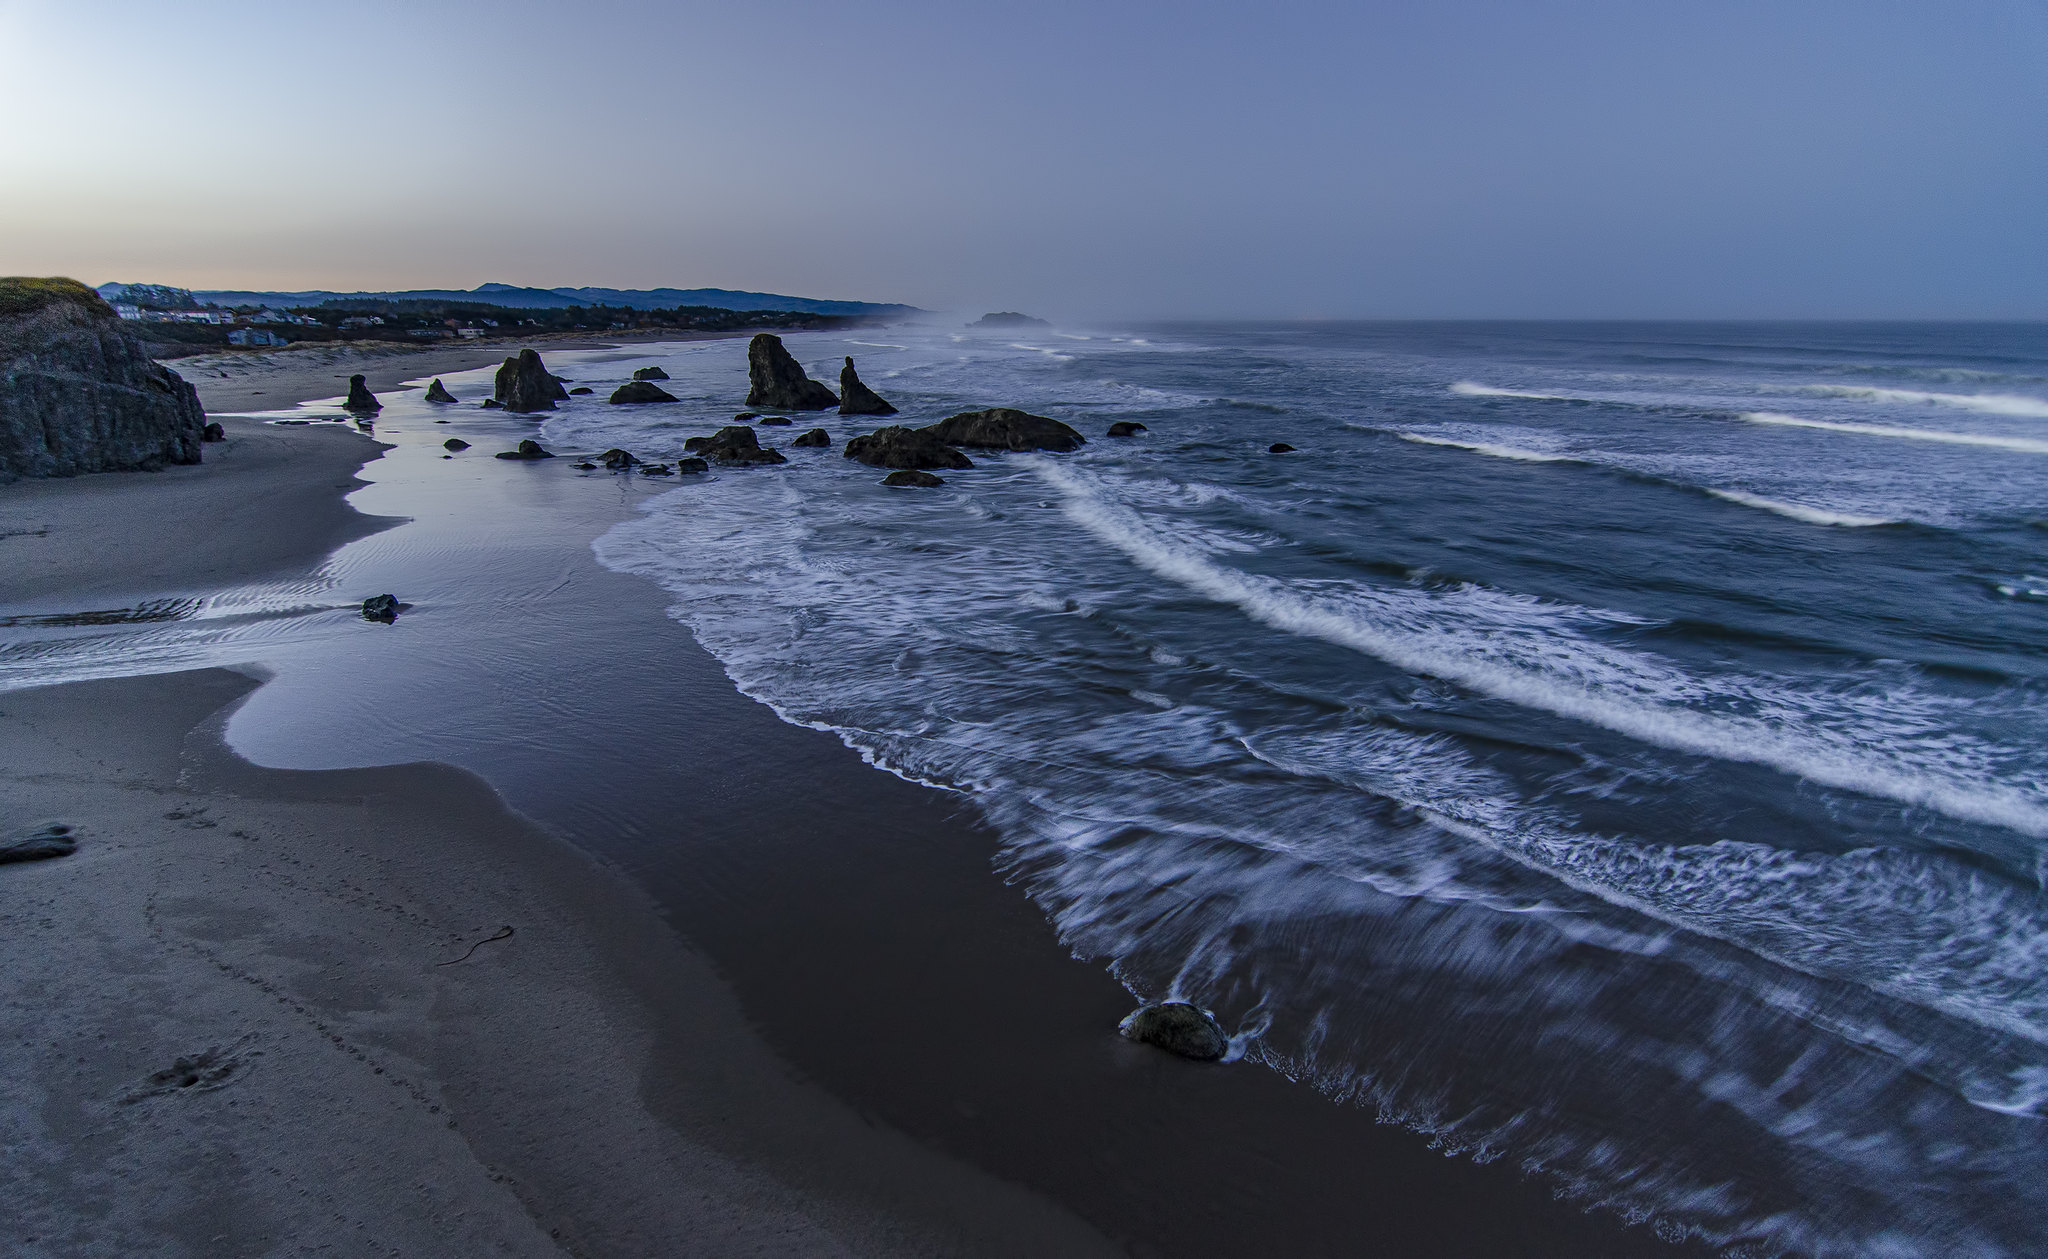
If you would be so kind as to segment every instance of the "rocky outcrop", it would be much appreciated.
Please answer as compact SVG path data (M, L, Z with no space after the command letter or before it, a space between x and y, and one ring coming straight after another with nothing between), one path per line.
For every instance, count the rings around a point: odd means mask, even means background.
M815 428L797 436L791 443L791 447L806 448L822 448L831 446L831 439L828 432L822 428Z
M1061 422L1010 408L995 408L958 414L924 429L946 444L974 448L1020 451L1044 450L1059 452L1073 451L1087 441L1080 433Z
M382 594L366 599L361 606L360 613L363 619L388 624L393 623L398 615L405 608L392 594Z
M633 374L633 380L640 381L665 380L670 378L668 373L657 365L638 369Z
M915 469L904 469L892 472L883 480L882 485L892 487L938 487L945 483L943 479L929 472Z
M1211 1014L1187 1002L1168 1001L1142 1007L1125 1018L1118 1030L1127 1038L1140 1043L1150 1044L1187 1058L1206 1061L1220 1060L1229 1050L1228 1038Z
M1107 431L1107 436L1116 438L1129 437L1148 431L1144 424L1131 421L1120 421L1112 424Z
M381 410L381 404L372 392L367 388L365 375L358 374L350 377L348 394L342 405L344 409L354 412L375 412Z
M634 455L620 448L610 448L597 457L606 468L616 471L632 467L640 462Z
M754 430L746 425L726 426L712 437L692 439L685 443L685 448L718 465L732 467L781 464L788 460L781 452L760 447Z
M640 475L660 477L672 476L675 472L666 464L655 463L657 464L640 464L639 469Z
M471 444L461 439L451 437L443 442L444 448L451 452L458 452L469 448Z
M525 413L553 410L555 402L565 400L568 395L562 383L547 371L538 352L529 348L505 360L494 380L494 399L512 412Z
M530 439L519 441L516 451L500 452L494 457L506 460L533 460L553 458L553 454L547 451L536 442Z
M974 466L968 457L939 439L928 429L914 429L902 426L889 426L849 440L843 456L873 467L905 469L966 469Z
M611 405L643 404L678 401L676 397L648 381L636 380L621 386L612 393L608 400Z
M134 469L148 470L199 462L206 418L193 387L170 369L151 361L145 344L92 289L69 279L0 278L0 480Z
M969 327L994 329L1028 327L1051 327L1048 321L1016 312L991 312L973 322Z
M709 471L709 464L705 459L697 457L689 457L675 460L675 469L679 474L690 473L703 473Z
M448 391L441 380L436 378L431 383L424 395L424 401L439 404L455 404L460 401Z
M850 356L845 358L841 374L841 397L839 410L842 415L880 415L897 414L897 409L866 386L858 377L853 360Z
M784 410L819 410L838 406L840 400L828 387L807 377L801 366L787 351L778 337L762 332L751 339L748 351L750 387L746 406Z

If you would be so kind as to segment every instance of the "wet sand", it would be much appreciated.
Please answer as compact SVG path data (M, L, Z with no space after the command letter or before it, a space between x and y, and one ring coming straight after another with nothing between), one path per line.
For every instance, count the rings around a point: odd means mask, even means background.
M274 653L275 680L243 701L228 736L267 764L325 767L443 759L486 777L520 815L612 864L688 942L626 974L662 977L680 956L715 972L729 987L638 989L646 1016L673 1030L640 1068L639 1103L666 1129L736 1168L760 1171L793 1194L802 1218L836 1218L814 1204L845 1204L871 1227L848 1245L918 1248L935 1235L952 1254L1084 1253L1097 1234L1132 1254L1663 1255L1682 1253L1608 1215L1584 1213L1511 1167L1444 1157L1418 1136L1255 1067L1189 1064L1124 1042L1113 1031L1131 1000L1099 966L1070 958L1039 911L996 873L997 841L963 799L877 773L830 735L787 725L736 693L716 662L662 615L666 597L651 585L596 566L588 541L664 485L481 458L441 460L437 431L380 423L392 450L367 470L359 507L415 520L360 542L331 563L350 587L393 589L421 605L388 633L360 634L339 622L297 655ZM785 1063L834 1114L855 1114L899 1162L878 1159L855 1140L821 1143L807 1111L754 1104L672 1069L722 994L756 1047L745 1062ZM515 1112L495 1149L517 1147L544 1164L569 1120ZM593 1240L578 1254L717 1253L711 1246L666 1251ZM387 877L372 867L348 877L374 895ZM480 431L506 423L480 412L462 420ZM506 914L471 913L486 928Z

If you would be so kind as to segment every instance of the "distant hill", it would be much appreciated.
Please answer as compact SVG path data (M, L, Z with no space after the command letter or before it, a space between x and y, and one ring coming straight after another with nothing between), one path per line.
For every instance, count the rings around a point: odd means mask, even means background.
M710 307L740 311L768 310L865 317L907 317L926 313L909 305L805 298L787 295L717 289L676 289L626 290L590 287L543 289L486 283L473 290L420 290L369 292L305 291L194 291L198 301L217 306L245 306L306 307L339 300L442 301L482 302L501 307L535 309L604 304L646 310L682 307Z

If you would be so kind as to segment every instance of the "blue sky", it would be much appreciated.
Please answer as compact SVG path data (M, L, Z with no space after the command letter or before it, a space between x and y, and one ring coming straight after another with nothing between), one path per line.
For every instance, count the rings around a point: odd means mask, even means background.
M723 286L978 309L1117 316L2048 317L2048 2L1832 3L942 3L251 3L0 0L0 271L227 287L465 287L479 283Z

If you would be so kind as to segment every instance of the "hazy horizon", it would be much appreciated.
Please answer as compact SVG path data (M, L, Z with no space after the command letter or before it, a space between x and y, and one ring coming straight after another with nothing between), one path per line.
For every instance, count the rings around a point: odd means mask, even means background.
M933 4L756 9L612 2L561 13L536 3L249 7L0 0L0 43L13 70L0 92L13 126L0 133L0 273L267 290L597 286L742 289L970 312L1011 308L1067 318L2048 318L2048 100L2038 89L2048 8L2010 0L1960 10L1925 4L1725 5L1709 16L1609 4L1240 7L1039 5L998 15Z

